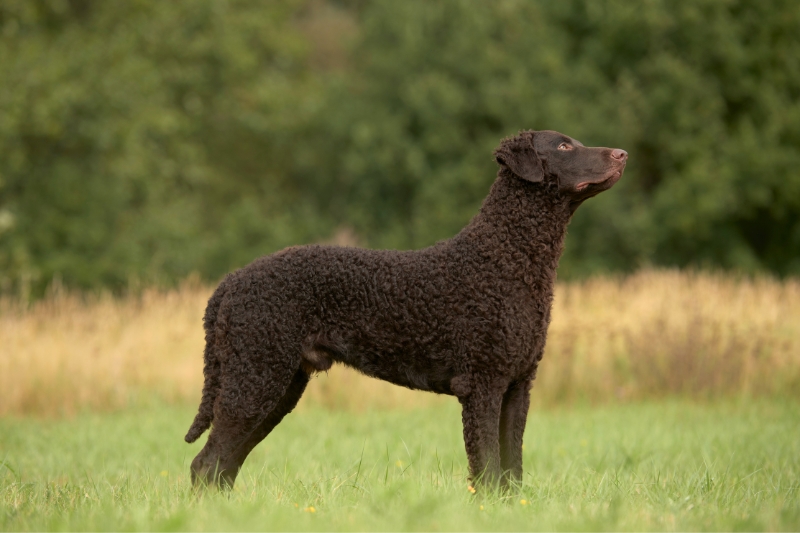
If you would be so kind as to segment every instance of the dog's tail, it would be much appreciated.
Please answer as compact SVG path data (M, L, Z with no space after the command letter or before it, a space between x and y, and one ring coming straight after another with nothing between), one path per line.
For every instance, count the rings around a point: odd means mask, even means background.
M191 443L197 440L211 425L213 418L213 406L220 389L220 362L217 356L216 330L219 311L225 293L224 280L213 294L208 303L203 320L205 333L204 368L204 385L199 410L185 438L186 442Z

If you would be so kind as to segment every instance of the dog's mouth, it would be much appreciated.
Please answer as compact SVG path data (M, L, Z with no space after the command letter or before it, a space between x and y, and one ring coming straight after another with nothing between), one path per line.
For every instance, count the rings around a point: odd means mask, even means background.
M624 169L624 164L619 168L613 170L605 176L600 181L586 181L578 183L575 187L575 192L581 192L591 186L596 186L599 188L606 189L612 186L620 179Z

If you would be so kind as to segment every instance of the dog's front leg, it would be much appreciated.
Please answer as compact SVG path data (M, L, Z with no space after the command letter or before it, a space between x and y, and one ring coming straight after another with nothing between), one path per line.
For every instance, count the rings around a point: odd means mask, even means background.
M511 483L521 483L523 470L522 459L522 441L527 419L530 397L531 377L526 377L520 380L511 383L503 398L500 422L500 447L501 465L504 472L503 484L507 486Z
M502 470L500 456L499 433L500 417L503 394L507 387L499 387L493 384L476 381L463 381L453 388L462 390L455 391L462 406L462 417L465 447L467 453L471 477L474 483L484 486L496 487L502 478Z

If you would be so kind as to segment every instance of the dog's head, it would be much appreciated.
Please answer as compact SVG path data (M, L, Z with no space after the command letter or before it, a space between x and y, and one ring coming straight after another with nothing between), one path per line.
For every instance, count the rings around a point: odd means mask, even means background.
M509 173L515 177L535 183L544 181L546 176L556 177L559 192L569 199L571 208L573 212L583 201L613 186L621 177L627 161L627 154L624 150L601 147L586 147L578 141L558 132L546 131L526 131L502 141L494 153L495 159L501 166L501 173Z

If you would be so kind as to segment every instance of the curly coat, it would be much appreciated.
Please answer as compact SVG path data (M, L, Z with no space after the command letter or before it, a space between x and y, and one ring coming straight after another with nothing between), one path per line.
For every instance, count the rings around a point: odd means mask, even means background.
M185 440L193 442L214 422L207 444L190 465L193 482L232 485L247 455L297 404L313 372L327 370L336 361L368 375L409 388L456 396L462 406L464 437L471 475L476 482L508 484L522 479L522 438L526 422L530 388L545 346L557 266L570 216L582 201L614 185L624 170L627 154L620 149L589 148L557 131L527 131L503 141L494 154L501 169L478 215L456 236L419 251L389 251L314 245L292 247L262 258L227 276L212 295L204 317L206 339L203 395L198 413Z

